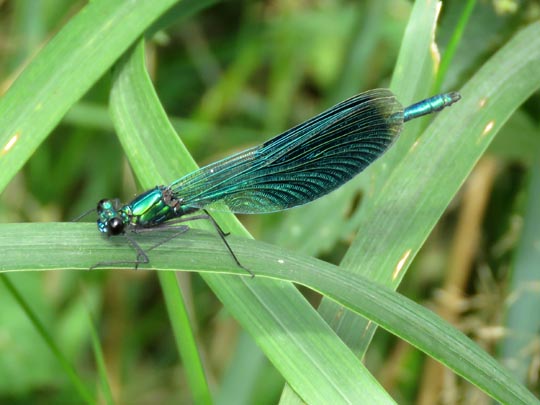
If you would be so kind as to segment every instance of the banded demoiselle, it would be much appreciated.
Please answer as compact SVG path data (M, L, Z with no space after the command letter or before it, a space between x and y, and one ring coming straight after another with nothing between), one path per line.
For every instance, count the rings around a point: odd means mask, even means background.
M401 131L404 122L441 110L458 101L462 97L456 92L442 94L423 100L404 109L389 89L376 89L359 94L340 103L258 146L253 147L196 170L175 181L168 186L160 185L141 194L128 204L120 205L117 200L102 199L97 206L99 231L109 235L125 234L137 252L136 260L130 263L136 265L149 262L148 254L125 232L162 227L171 224L201 219L209 220L213 224L238 266L244 268L225 239L226 235L207 210L224 207L235 213L250 214L275 212L302 205L324 196L350 180L381 156L393 143ZM178 233L186 231L189 227L179 226ZM196 216L183 217L199 212Z

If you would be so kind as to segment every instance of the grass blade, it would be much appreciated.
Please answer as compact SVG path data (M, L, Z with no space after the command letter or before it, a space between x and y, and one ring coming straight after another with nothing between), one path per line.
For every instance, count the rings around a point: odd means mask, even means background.
M156 1L144 0L137 1L135 8L133 3L120 0L95 0L88 3L42 50L21 74L8 91L0 100L0 184L1 191L57 124L72 105L102 76L113 63L148 26L177 1L173 0L160 0Z
M243 280L250 292L257 293L261 285L268 281L285 280L303 285L321 293L352 311L380 325L446 365L502 403L536 403L537 399L495 360L462 333L431 312L389 288L355 274L344 272L340 268L307 256L301 256L280 248L245 238L230 237L231 247L257 275L253 280L232 263L229 255L215 235L203 231L193 230L149 252L153 270L197 271L231 280ZM131 248L122 238L109 240L96 233L94 224L48 223L44 224L0 224L0 243L4 256L0 271L47 270L74 269L85 270L104 257L119 261L134 254ZM336 350L330 350L337 336L330 328L314 330L287 319L287 310L292 300L278 303L280 330L258 321L266 318L263 306L259 304L252 325L241 319L252 334L255 327L260 333L254 336L269 358L276 362L276 353L285 345L290 348L287 338L295 340L300 351L310 347L301 345L315 335L320 352L330 351L333 355ZM353 393L347 380L344 387L333 387L332 381L339 373L342 362L336 366L330 357L320 371L328 377L324 385L311 387L313 392L305 394L301 391L301 398L309 397L310 402L322 402L329 398L339 401L351 400ZM275 364L296 390L297 378L289 378L289 372L281 368L288 367L302 376L316 379L306 362L297 363L307 352L299 355L289 352L290 364ZM138 239L142 246L152 246L163 237L154 233L142 235ZM360 388L370 389L354 369L347 369ZM239 309L228 303L228 308L237 313ZM308 383L301 383L299 388L304 390ZM241 293L236 299L246 299ZM349 356L358 361L350 351ZM377 402L392 401L388 398Z

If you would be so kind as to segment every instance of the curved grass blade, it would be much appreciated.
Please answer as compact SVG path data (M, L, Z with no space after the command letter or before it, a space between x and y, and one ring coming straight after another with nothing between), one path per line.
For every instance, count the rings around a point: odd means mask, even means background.
M366 211L359 234L341 264L350 271L359 272L380 283L394 288L398 286L408 267L440 217L497 132L511 115L540 85L540 23L534 23L519 33L486 63L461 90L462 100L446 114L438 116L388 178L385 184ZM347 327L350 338L361 354L365 350L374 330L361 334L357 330L372 329L362 318L355 325ZM339 323L346 324L344 317L340 314ZM363 335L361 343L355 338ZM337 322L336 312L333 319Z
M392 90L406 101L410 101L427 94L431 86L431 82L437 61L432 51L435 45L433 35L435 31L441 4L437 2L415 2L409 20L394 72L391 84ZM348 232L358 231L357 239L363 236L377 240L378 234L365 224L370 219L368 210L372 208L376 212L375 198L380 194L389 175L396 170L396 166L403 160L407 160L407 152L414 143L416 138L413 134L418 133L421 123L415 121L405 128L404 132L394 147L385 154L379 163L375 165L370 172L369 187L361 202L361 206L351 218L343 219L349 221L352 225ZM366 320L346 311L331 301L323 299L319 307L319 311L323 317L346 343L349 347L361 357L367 345L362 342L359 331L363 331L366 327ZM381 273L381 268L366 268L362 266L352 266L344 259L343 264L356 272L361 272L365 276L371 278L373 274ZM455 112L450 110L446 112L449 116L456 117ZM388 191L384 197L393 199ZM364 254L385 254L373 252L364 252ZM348 252L345 258L352 253Z
M60 31L41 51L25 69L0 100L0 191L2 190L56 125L71 106L102 76L113 63L148 26L177 1L175 0L140 0L135 3L121 0L95 0L90 2L73 18Z
M240 269L228 263L228 255L214 235L204 231L192 230L181 238L177 238L151 251L153 270L185 270L219 274L222 279L245 280L247 288L255 293L268 279L292 281L306 286L334 300L345 307L375 322L446 365L501 403L523 404L538 403L537 399L496 361L463 334L431 312L389 288L355 274L343 272L340 268L310 257L301 256L277 247L243 238L230 237L233 248L258 275L252 280ZM116 246L96 233L95 224L53 223L33 224L0 224L0 246L4 254L0 271L8 271L78 269L84 271L100 257L109 256L116 260L132 253L129 246L118 241ZM268 345L274 342L270 350L279 350L291 337L303 341L315 334L321 351L330 350L336 336L330 328L314 330L287 320L287 307L292 302L288 300L279 306L282 326L279 330L261 326L255 339L267 341L262 345L270 356ZM328 387L341 364L336 365L329 357L323 370L329 380L322 386L312 386L313 391L307 394L299 393L302 398L309 397L310 402L323 402L328 399L345 400L352 397L331 395L332 389ZM287 367L308 378L314 378L307 364L292 361ZM160 239L160 235L146 234L141 242L150 246ZM364 388L364 381L356 374L357 385ZM228 304L227 309L238 311L233 304ZM262 309L252 316L265 316ZM280 282L279 289L290 284ZM359 363L353 353L347 355ZM293 360L297 359L293 352L289 354ZM239 299L245 299L240 289ZM253 333L253 326L247 326ZM346 369L352 373L354 369Z

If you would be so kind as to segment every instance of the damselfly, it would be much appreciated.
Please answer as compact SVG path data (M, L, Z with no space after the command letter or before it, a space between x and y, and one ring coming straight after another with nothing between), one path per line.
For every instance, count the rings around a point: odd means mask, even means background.
M438 111L458 101L461 96L455 92L441 94L404 108L389 89L376 89L359 94L336 105L303 123L292 128L258 146L250 148L199 169L177 180L168 186L160 185L141 194L128 204L122 205L116 200L102 199L97 206L99 230L108 235L118 235L133 231L163 227L170 224L205 219L212 223L237 264L243 267L225 238L227 236L207 211L219 207L224 207L235 213L250 214L266 213L284 210L313 201L336 189L354 177L381 156L393 143L402 129L404 122ZM137 251L137 259L133 262L123 262L137 265L149 262L147 254L129 235L128 239ZM179 226L178 233L186 231L189 227Z

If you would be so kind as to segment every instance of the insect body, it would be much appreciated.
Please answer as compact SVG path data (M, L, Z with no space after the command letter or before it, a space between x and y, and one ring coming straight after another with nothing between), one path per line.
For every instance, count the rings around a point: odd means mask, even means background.
M336 105L305 122L294 127L260 145L238 153L194 171L166 186L161 185L145 192L121 207L115 200L101 200L98 204L98 230L109 235L127 234L126 232L162 227L166 224L184 222L196 219L207 219L213 224L238 265L243 268L225 238L225 234L206 210L222 206L235 213L252 214L275 212L302 205L319 198L346 183L381 156L394 142L406 121L438 111L458 101L461 95L454 92L437 95L410 106L404 109L390 90L376 89L359 94ZM134 241L128 237L138 252L136 264L149 262L146 254ZM200 211L199 215L183 217Z

